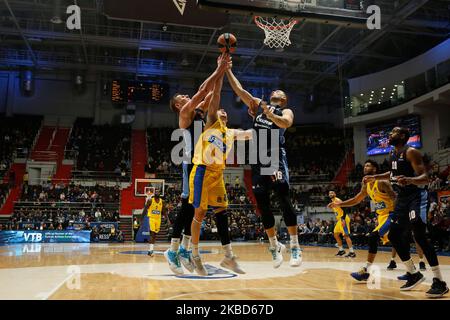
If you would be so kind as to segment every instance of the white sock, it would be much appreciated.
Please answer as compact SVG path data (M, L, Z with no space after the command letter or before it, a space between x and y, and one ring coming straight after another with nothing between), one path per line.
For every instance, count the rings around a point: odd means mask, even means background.
M412 259L407 260L409 261L405 261L403 262L406 268L407 272L411 273L409 274L413 274L417 273L417 271L415 267L414 263Z
M339 247L339 251L343 251L343 246L339 246L338 249Z
M199 256L199 245L197 244L192 244L192 255L195 256Z
M440 280L440 281L444 281L443 280L439 264L438 266L431 267L432 272L433 270L434 277Z
M191 249L190 248L190 243L191 245L190 239L191 241L191 236L185 235L183 235L183 237L181 245L187 250Z
M290 235L290 246L293 247L298 247L299 245L298 240L298 236L297 234L295 235Z
M370 266L371 268L372 263L368 262L366 262L366 270L369 270Z
M419 262L424 262L424 260L425 259L421 258L420 257Z
M172 238L171 241L171 245L170 250L176 252L177 252L180 244L180 239L178 238Z
M150 244L149 247L149 251L153 251L154 248L154 244Z
M352 254L354 251L353 247L350 247L349 250Z
M392 259L390 260L395 262L395 258L390 258Z
M275 236L271 237L269 237L269 241L271 249L272 248L277 248L278 244L277 237Z
M223 245L222 248L224 249L225 253L225 257L231 258L232 256L233 258L233 254L231 244L226 244L228 245Z

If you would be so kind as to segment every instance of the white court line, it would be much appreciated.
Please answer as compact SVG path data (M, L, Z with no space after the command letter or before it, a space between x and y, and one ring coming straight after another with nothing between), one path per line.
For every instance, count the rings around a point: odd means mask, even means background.
M40 300L47 300L58 290L71 279L74 275L75 274L71 274L59 283L49 292L48 293L44 292L37 294L36 298L37 297L42 299Z

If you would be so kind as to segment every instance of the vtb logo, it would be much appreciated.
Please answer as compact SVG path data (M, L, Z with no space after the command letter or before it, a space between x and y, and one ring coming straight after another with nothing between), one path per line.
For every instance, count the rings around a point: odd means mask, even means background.
M24 234L24 237L26 242L41 242L42 240L42 234L38 233L27 233L29 234ZM31 237L31 241L30 241L30 237Z

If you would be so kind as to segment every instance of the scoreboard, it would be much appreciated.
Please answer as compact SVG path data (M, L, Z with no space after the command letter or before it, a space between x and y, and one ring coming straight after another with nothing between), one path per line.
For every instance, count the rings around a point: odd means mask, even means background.
M155 104L169 103L169 86L167 83L155 82L132 81L122 80L113 80L111 88L111 98L113 103L120 103L137 102Z

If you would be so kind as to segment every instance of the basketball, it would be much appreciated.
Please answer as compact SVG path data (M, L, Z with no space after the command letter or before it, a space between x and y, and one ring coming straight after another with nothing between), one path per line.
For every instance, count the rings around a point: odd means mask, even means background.
M234 53L236 49L237 45L237 40L235 36L233 34L229 33L225 33L219 36L217 41L219 48L222 53Z

